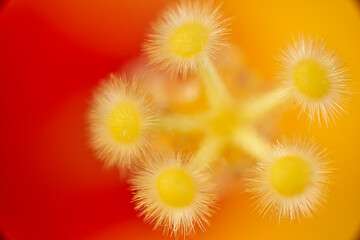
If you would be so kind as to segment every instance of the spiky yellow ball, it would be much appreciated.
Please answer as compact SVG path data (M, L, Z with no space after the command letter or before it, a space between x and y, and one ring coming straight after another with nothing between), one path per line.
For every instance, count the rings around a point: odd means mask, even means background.
M91 145L96 151L99 157L108 165L115 165L123 167L129 167L133 166L138 157L148 150L150 143L149 138L155 124L155 110L151 102L149 95L143 87L140 79L135 77L128 81L124 78L116 75L111 75L109 79L105 81L97 88L89 113L89 128L91 140Z
M214 189L208 172L199 169L198 165L194 161L192 157L169 152L161 154L154 154L151 158L147 158L143 165L140 168L133 172L133 176L131 180L131 188L134 193L134 200L136 204L136 209L140 210L140 214L145 216L145 221L155 222L154 228L163 227L164 234L169 235L188 235L195 231L196 224L200 229L204 230L204 223L208 223L208 219L211 215L215 199Z
M255 194L258 203L257 205L260 209L260 213L264 214L269 213L274 213L278 216L279 220L288 219L295 219L303 216L307 217L311 216L320 205L324 199L327 191L327 186L329 179L329 171L324 160L324 151L319 151L319 147L312 141L306 142L300 139L289 142L284 139L283 142L276 145L264 155L262 160L258 163L253 176L249 179L251 192Z
M281 57L282 69L280 76L283 81L285 88L295 100L297 104L301 107L301 111L306 112L312 121L317 116L319 123L322 119L326 123L330 120L335 120L344 110L345 104L349 99L350 93L346 70L342 65L340 58L331 51L326 50L323 41L319 43L317 39L311 39L308 35L305 39L301 34L299 37L292 45L288 45L288 49L284 51Z
M153 33L149 35L148 40L145 45L145 51L151 64L158 65L160 69L166 69L172 74L176 74L180 73L184 75L207 66L217 55L223 48L226 44L226 36L228 33L228 19L223 18L222 14L219 12L219 8L213 8L212 4L199 1L183 1L174 7L169 9L163 14L161 19L153 25Z

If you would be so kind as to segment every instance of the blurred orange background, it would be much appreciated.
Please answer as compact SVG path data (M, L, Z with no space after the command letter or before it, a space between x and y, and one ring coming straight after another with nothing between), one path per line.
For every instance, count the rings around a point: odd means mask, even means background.
M86 127L86 112L92 91L100 79L117 70L133 59L141 55L142 41L150 29L150 24L171 1L159 0L118 1L114 0L30 0L0 1L0 107L1 111L0 124L0 225L4 239L163 239L160 231L152 231L152 225L143 223L134 210L126 180L120 179L117 169L105 169L89 148ZM234 16L232 27L232 42L241 48L247 66L262 78L272 82L276 73L277 64L275 57L284 44L299 32L326 39L327 46L336 50L345 62L351 73L353 97L346 113L337 122L326 127L308 127L308 122L304 118L297 119L297 110L291 109L284 112L275 136L299 134L312 136L330 151L333 164L336 169L328 200L314 218L300 222L278 224L275 220L260 217L252 208L249 194L240 188L225 196L219 203L219 208L206 232L196 234L195 239L354 239L359 236L360 218L360 16L359 2L338 0L294 1L279 0L267 1L249 1L225 0L222 7L227 16Z

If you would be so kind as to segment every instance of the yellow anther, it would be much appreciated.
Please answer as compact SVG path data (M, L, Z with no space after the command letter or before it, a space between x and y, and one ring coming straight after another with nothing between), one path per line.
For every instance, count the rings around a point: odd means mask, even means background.
M180 26L174 29L174 30L170 36L169 42L170 50L176 55L182 57L186 57L186 58L194 56L202 52L202 51L207 44L209 39L209 32L207 28L203 25L195 22L191 23L187 23Z
M308 187L311 181L311 168L308 162L302 158L298 156L285 156L275 161L270 170L270 180L271 184L275 190L278 193L289 197L303 193L304 189Z
M141 118L138 111L134 105L130 103L120 103L113 109L109 115L108 121L108 125L110 132L114 138L118 141L122 143L131 143L135 142L138 138L140 134L141 128Z
M156 188L159 195L162 201L166 204L172 207L186 207L190 205L194 201L195 193L195 186L190 176L184 170L176 168L171 169L167 169L162 171L157 178L156 184Z
M319 62L315 60L309 59L305 59L307 60L302 60L298 62L298 63L294 65L292 74L296 85L298 90L310 98L320 99L327 95L329 92L331 84L329 78L326 68Z

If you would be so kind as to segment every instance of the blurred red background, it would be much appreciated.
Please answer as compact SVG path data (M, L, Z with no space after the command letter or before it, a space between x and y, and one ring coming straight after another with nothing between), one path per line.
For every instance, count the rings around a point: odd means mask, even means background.
M126 60L139 55L143 35L153 14L137 14L138 10L156 12L160 5L143 2L143 8L133 4L116 3L114 8L93 2L98 18L117 12L112 18L120 17L114 22L103 20L99 22L92 18L90 12L82 13L78 8L74 17L72 12L66 17L66 7L71 7L70 2L54 3L54 8L63 7L64 9L51 9L52 4L40 1L27 2L23 1L2 2L0 18L0 68L1 136L0 152L1 164L1 228L6 239L86 239L119 224L123 228L117 236L121 239L126 236L144 236L152 232L150 225L143 225L130 204L131 197L125 182L119 179L119 173L113 169L104 170L101 162L95 159L88 147L85 116L90 94L97 82L109 73L118 69ZM89 18L89 24L93 29L85 29L80 38L90 39L88 45L83 41L78 41L71 31L63 31L56 22L49 20L46 15L57 13L75 25L70 28L75 30L77 21ZM101 42L103 38L110 39L110 48L106 40ZM126 21L134 22L131 26ZM110 51L113 46L115 51Z
M149 23L154 20L169 1L162 0L150 1L145 0L125 1L106 0L102 1L76 1L16 0L2 2L0 8L0 127L0 225L4 239L162 239L161 232L151 230L151 225L143 223L134 210L126 181L119 178L119 172L114 169L104 169L101 162L96 159L89 148L86 130L86 113L91 92L101 78L120 68L128 61L140 55L143 38L149 30ZM330 38L330 44L335 45L349 59L351 68L359 67L359 58L355 56L356 50L359 54L359 13L354 2L331 4L322 12L322 5L318 3L311 8L306 7L311 1L287 6L282 0L267 6L264 2L260 5L237 3L232 10L231 1L227 1L224 6L230 14L239 14L234 25L234 41L242 47L248 59L248 65L261 73L263 77L270 79L274 65L269 64L278 48L293 32L289 31L289 23L295 23L294 32L304 29L313 32L319 31ZM320 220L310 227L300 225L279 227L277 223L269 225L267 220L259 219L249 206L247 195L237 193L222 202L224 210L220 208L214 219L214 228L210 228L208 233L200 233L198 237L204 239L236 239L289 238L293 232L296 239L348 239L356 234L359 223L359 205L358 164L351 170L342 174L350 177L345 181L355 183L344 188L355 192L347 195L348 199L333 203L332 209L339 204L350 203L347 208L329 213L330 220ZM329 31L321 30L324 25L321 18L332 19L334 12L339 12L339 19L346 17L336 26L328 24ZM319 20L318 26L309 20L297 22L290 16L301 9L308 12L299 12L298 17L310 15ZM341 126L349 123L355 125L360 116L358 107L351 107L358 117L345 119ZM342 37L354 45L353 53L344 42L336 42ZM358 148L358 140L354 138L350 144L352 150ZM244 214L245 217L231 218L232 214ZM351 155L352 160L360 156L359 151ZM359 70L355 70L355 79L359 78ZM344 30L336 35L336 28ZM358 126L353 135L360 133ZM354 106L360 102L356 97ZM284 13L283 18L279 17L278 13ZM320 16L314 16L318 9ZM330 229L339 227L335 232ZM290 113L287 119L293 119ZM351 164L344 169L351 169Z

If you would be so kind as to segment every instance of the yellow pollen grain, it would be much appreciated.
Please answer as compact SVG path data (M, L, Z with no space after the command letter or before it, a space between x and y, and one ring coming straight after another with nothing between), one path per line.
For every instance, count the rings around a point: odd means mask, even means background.
M290 197L303 193L304 191L309 185L311 181L311 170L310 166L308 162L302 158L298 156L286 156L277 160L272 166L270 170L270 181L272 186L276 192L285 196Z
M223 110L218 113L212 118L211 118L209 122L211 130L212 128L213 133L219 136L227 136L232 134L235 129L238 125L238 119L237 114L230 110Z
M140 134L141 128L141 118L139 113L137 109L134 104L128 103L119 103L110 113L108 119L108 127L111 134L116 140L122 143L126 144L135 142L138 138Z
M202 52L202 51L207 44L209 39L209 31L207 27L201 24L194 22L191 23L186 23L180 26L175 28L173 32L170 34L169 45L171 52L176 55L182 57L186 58L194 56Z
M318 61L311 59L305 59L307 60L302 60L297 63L293 68L292 72L294 81L297 88L301 92L310 98L316 99L320 99L326 96L329 92L331 85L327 71L325 67Z
M195 195L195 187L192 179L184 170L176 168L164 170L158 175L156 182L156 188L161 200L166 204L171 207L180 208L189 206L193 202Z

